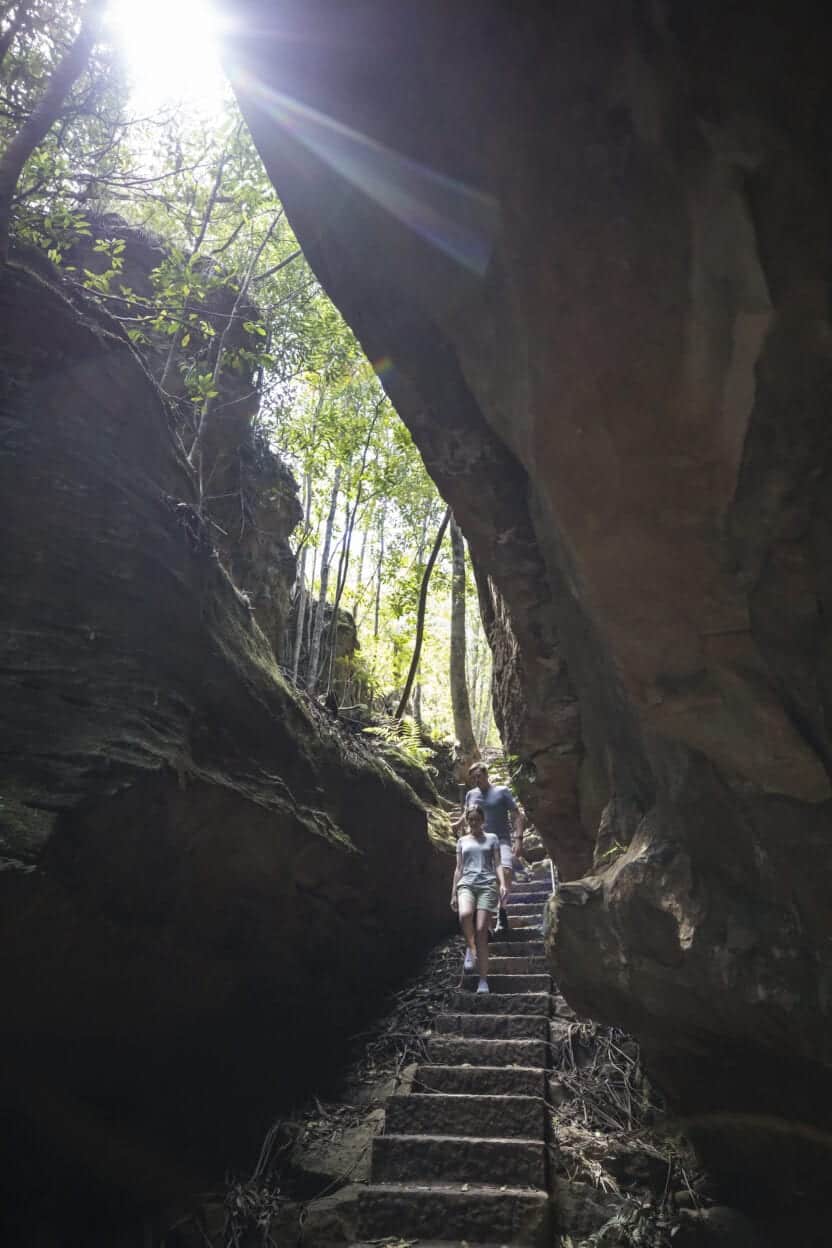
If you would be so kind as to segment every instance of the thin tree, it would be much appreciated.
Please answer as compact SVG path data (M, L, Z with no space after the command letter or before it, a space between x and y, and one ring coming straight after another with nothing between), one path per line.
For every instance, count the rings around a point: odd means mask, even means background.
M450 652L449 666L451 699L455 734L459 746L460 762L465 768L481 756L474 735L466 673L466 587L465 548L462 534L453 517L450 524L452 559Z
M341 476L341 464L335 468L330 507L325 528L324 543L321 558L321 572L319 598L314 618L307 674L307 688L313 692L317 683L321 641L323 629L326 599L328 584L330 551Z
M412 659L402 695L394 717L400 720L404 714L410 695L420 658L424 631L424 625L428 591L431 574L440 550L451 515L450 507L447 507L441 522L422 577L417 612L416 632Z
M254 253L239 286L231 312L226 321L217 345L214 366L211 378L211 388L201 405L194 438L187 457L189 463L197 468L200 508L203 500L204 490L202 455L202 443L206 425L214 409L215 400L219 393L218 384L225 362L226 342L232 327L236 322L240 309L243 305L262 253L272 237L273 232L283 216L282 207L274 217Z
M214 178L205 206L193 246L185 258L185 263L191 266L205 240L220 193L226 166L243 128L241 122L219 156ZM159 383L160 388L166 393L185 331L188 302L187 296L183 301L179 324L171 338L166 360Z
M105 0L90 0L83 11L78 34L52 73L43 95L11 140L0 158L0 263L8 260L12 203L20 176L26 162L45 137L60 115L62 106L73 85L87 65L99 33Z
M424 560L427 537L427 528L428 514L431 508L429 504L423 513L421 528L417 549L416 560L417 566L421 566ZM422 717L422 687L421 680L416 680L413 698L413 711L415 721L421 733L423 728Z
M382 576L385 547L384 539L385 535L386 500L383 500L379 510L378 523L378 551L376 575L376 586L374 620L374 630L373 634L374 640L378 638L382 581Z
M360 548L355 597L353 605L353 614L357 630L359 623L359 608L361 604L365 558L369 525L365 523L362 529L362 538Z
M301 548L297 576L297 607L295 623L295 633L292 666L293 681L297 684L302 646L304 624L308 594L306 588L306 566L311 515L312 489L311 474L308 470L304 475L304 535Z
M345 520L345 532L339 562L332 619L330 623L327 692L331 687L337 636L337 616L346 582L349 565L351 543L357 515L362 499L364 478L371 441L383 399L377 403L366 434L360 464L355 498L351 508L347 501Z

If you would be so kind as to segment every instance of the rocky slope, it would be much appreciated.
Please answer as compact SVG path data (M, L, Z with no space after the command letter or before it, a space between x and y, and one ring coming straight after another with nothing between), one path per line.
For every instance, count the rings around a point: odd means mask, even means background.
M426 807L390 769L287 688L249 605L223 569L196 509L193 481L154 382L113 321L14 267L0 281L2 396L0 400L0 637L0 736L4 758L0 794L0 1089L5 1126L0 1171L22 1222L0 1228L11 1243L54 1206L80 1229L107 1197L146 1202L194 1190L235 1163L249 1164L271 1117L306 1089L324 1087L340 1068L342 1044L386 986L447 926L448 855L428 835ZM391 836L416 887L390 888Z
M829 261L830 111L824 13L817 4L683 5L420 3L242 0L227 57L240 100L306 254L373 359L384 361L385 383L469 541L482 579L489 577L510 747L539 767L546 832L567 876L594 873L562 895L552 951L561 984L584 1013L611 1019L639 1035L655 1071L730 1183L752 1204L813 1191L805 1154L825 1164L830 1107L829 953L832 930L823 872L830 824L830 381ZM782 1183L755 1182L783 1168ZM600 822L602 851L591 867Z

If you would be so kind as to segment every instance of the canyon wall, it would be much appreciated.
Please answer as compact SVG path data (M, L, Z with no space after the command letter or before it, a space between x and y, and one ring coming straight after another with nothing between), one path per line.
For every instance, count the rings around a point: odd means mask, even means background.
M110 1202L150 1203L202 1190L232 1167L252 1167L266 1128L288 1104L331 1085L343 1065L346 1042L384 993L451 923L447 894L452 858L428 833L428 808L367 744L349 734L285 684L247 598L233 585L214 547L173 422L152 377L118 325L82 296L58 290L23 268L10 267L0 279L0 378L0 616L0 734L3 758L0 810L0 1109L3 1119L2 1168L4 1242L25 1242L40 1218L56 1217L79 1231ZM390 888L390 853L407 863L408 888Z
M471 545L497 662L498 720L533 781L526 787L542 832L569 880L550 923L551 958L566 995L581 1011L619 1023L640 1036L652 1070L730 1188L750 1203L826 1196L808 1177L829 1155L831 922L824 876L830 821L830 397L832 334L829 317L830 95L823 10L816 4L544 3L240 0L226 60L250 126L311 265L360 338Z

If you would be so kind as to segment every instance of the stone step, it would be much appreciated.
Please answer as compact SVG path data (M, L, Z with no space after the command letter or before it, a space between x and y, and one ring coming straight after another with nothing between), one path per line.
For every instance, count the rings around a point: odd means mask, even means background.
M529 884L515 881L510 894L510 902L545 902L551 895L551 884Z
M509 918L509 923L511 926L512 918L531 920L538 920L542 922L542 917L544 905L542 899L540 902L532 903L516 903L511 900L505 908Z
M547 992L499 994L495 992L485 994L457 991L452 995L449 1005L450 1012L458 1013L515 1014L549 1016L552 1010L552 1003L563 999L553 998Z
M440 1135L385 1135L374 1137L372 1144L371 1179L372 1183L472 1183L544 1188L546 1184L546 1149L543 1140L523 1139L463 1137Z
M489 955L496 957L503 956L534 957L543 956L544 950L544 943L539 937L533 940L513 939L513 933L509 932L509 939L493 940L489 942Z
M543 1068L514 1066L479 1066L457 1065L451 1066L420 1064L415 1069L411 1086L411 1094L434 1093L451 1093L475 1095L498 1095L539 1096L544 1095L547 1085L547 1073Z
M400 1239L433 1237L444 1242L481 1240L488 1243L533 1246L544 1244L548 1226L549 1201L546 1191L488 1185L465 1184L468 1190L446 1185L391 1185L369 1185L359 1196L359 1233L365 1240L388 1236Z
M498 1013L468 1012L438 1014L434 1021L434 1031L438 1034L506 1039L522 1038L527 1039L547 1039L549 1032L549 1020L547 1016Z
M489 949L489 974L523 974L548 973L548 963L544 955L528 956L514 956L513 950L510 956L492 955Z
M420 1238L415 1244L415 1248L534 1248L526 1243L521 1244L513 1240L511 1244L504 1243L463 1240L437 1240ZM394 1235L388 1237L378 1238L371 1241L354 1242L348 1248L402 1248L402 1241L400 1236Z
M430 1061L440 1065L465 1064L483 1066L517 1065L527 1067L549 1067L549 1047L546 1042L534 1040L489 1040L435 1036L428 1043Z
M498 937L499 941L510 941L521 940L541 941L542 923L542 916L535 924L529 924L528 920L515 918L511 920L510 927L507 932L501 932Z
M419 1095L395 1095L389 1098L386 1107L384 1134L401 1135L433 1135L536 1139L543 1140L545 1136L544 1102L540 1098L500 1094L484 1095L437 1093L423 1093Z
M489 974L488 981L490 991L497 993L510 993L514 991L526 993L533 992L551 992L551 977L547 974ZM464 990L475 991L480 980L476 974L463 974L461 986Z

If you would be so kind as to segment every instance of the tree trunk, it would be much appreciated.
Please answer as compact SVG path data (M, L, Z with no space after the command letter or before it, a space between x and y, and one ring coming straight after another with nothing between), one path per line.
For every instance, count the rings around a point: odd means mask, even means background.
M345 499L344 531L339 558L333 609L328 632L326 654L322 667L327 668L326 693L331 692L335 653L337 645L338 613L348 570L354 513L351 513L349 500Z
M470 702L473 709L474 725L474 736L478 743L482 743L477 712L479 705L479 696L481 672L480 631L478 625L477 617L475 615L473 627L471 631L471 645L468 665L468 669L471 673L470 688Z
M451 515L450 506L445 512L423 574L417 611L416 633L413 654L405 686L395 714L395 719L401 719L407 705L419 663L423 638L425 614L430 577L441 547Z
M236 321L240 307L244 304L257 264L277 225L283 217L282 208L272 220L250 262L237 292L230 315L227 319L218 341L212 379L213 390L217 392L220 375L225 361L225 346L231 327ZM214 396L209 396L202 404L193 442L187 456L189 464L197 469L200 514L202 510L204 491L202 455L202 444L204 432L215 405Z
M474 736L466 674L466 597L465 552L463 536L455 521L451 519L450 526L452 557L452 580L450 648L450 687L455 736L458 744L459 762L463 770L479 757L479 751Z
M337 465L335 471L331 500L325 531L321 562L321 573L319 599L314 619L307 675L307 688L312 692L316 687L328 583L330 550L341 476L341 466Z
M378 639L380 603L382 579L382 571L384 555L384 535L386 506L383 502L379 514L379 540L377 570L374 623L374 639Z
M311 514L311 474L306 472L304 478L304 537L301 552L297 578L298 586L298 607L296 617L296 625L292 666L292 673L294 684L298 682L300 659L302 648L304 622L308 595L306 589L305 575Z
M240 124L221 153L213 182L207 201L195 242L187 257L187 263L191 263L199 251L206 236L222 184L225 168L233 147L237 143L242 129ZM171 339L165 363L159 383L160 389L166 393L184 331L185 319L188 309L188 299L183 302L179 325Z
M307 664L305 676L305 680L308 681L308 662L312 638L312 629L315 612L312 608L312 600L311 591L314 584L317 569L318 549L318 541L320 533L320 523L317 524L315 535L315 539L313 547L311 572L309 577L308 608L306 615L306 646Z
M362 531L362 539L360 548L356 590L353 608L353 614L357 631L359 624L359 617L358 612L361 601L361 594L363 583L363 577L368 531L369 526L365 524L365 526Z
M90 0L83 12L79 33L53 72L42 97L9 143L0 159L0 261L6 262L8 258L12 202L23 167L33 152L43 140L58 117L62 105L73 85L86 66L98 34L105 0Z
M481 643L481 662L483 671L477 718L478 724L477 738L483 745L487 743L488 733L492 712L492 687L493 673L490 649L486 640L482 636Z
M364 477L371 440L382 404L378 402L368 428L361 459L354 503L351 508L347 498L345 512L345 530L338 570L335 598L329 640L328 661L327 693L331 688L335 651L337 641L337 616L346 582L349 565L351 543L357 515L362 498Z

